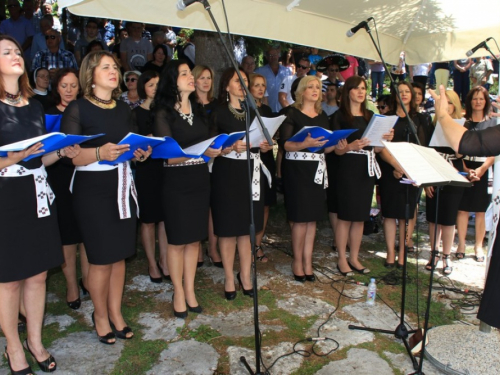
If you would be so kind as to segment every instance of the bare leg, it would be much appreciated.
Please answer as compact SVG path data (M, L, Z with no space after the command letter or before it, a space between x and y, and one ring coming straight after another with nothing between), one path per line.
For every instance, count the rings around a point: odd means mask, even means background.
M221 254L225 276L225 291L230 292L234 291L235 287L234 274L233 269L235 256L236 246L236 237L219 237L219 246Z
M179 312L183 312L187 310L185 302L186 300L183 285L184 259L184 255L185 245L175 245L169 244L167 253L168 265L170 274L174 288L175 297L173 303L175 311ZM198 250L198 243L196 243L195 256L197 262Z
M125 274L126 268L124 259L113 264L112 265L109 283L108 308L110 320L112 321L118 331L123 330L127 325L124 319L121 311L123 294L125 279ZM130 332L125 335L129 338L133 336L133 332Z
M308 222L307 224L304 244L303 255L303 270L306 275L313 275L312 258L314 247L315 238L316 232L316 222Z
M159 278L162 276L160 270L158 269L155 254L156 243L155 234L155 223L141 223L141 238L144 249L147 257L148 263L148 272L151 277L155 278Z
M469 213L464 211L458 211L457 218L458 245L457 252L460 252L465 253L466 243L465 244L466 239L467 229L468 225Z
M251 255L251 250L250 235L237 237L237 246L240 263L240 277L243 284L243 289L252 289L251 276L251 262L252 260Z
M349 266L347 261L346 254L346 248L351 226L351 222L337 219L336 232L336 240L339 257L338 258L338 266L342 272L346 273L352 271Z
M89 269L89 264L87 256L85 247L83 243L79 243L78 247L80 255L80 261L82 277L82 281L84 286L86 286Z
M303 265L305 241L307 230L307 223L293 223L292 230L292 240L293 256L292 271L295 275L300 276L304 276L304 267Z
M20 301L20 297L22 285L22 281L16 281L14 282L0 283L0 312L0 325L6 340L7 349L11 364L14 371L18 371L28 367L28 366L20 340L18 332L18 320ZM43 298L45 298L45 294L43 294Z
M475 248L478 249L482 249L483 247L483 241L486 233L485 226L485 212L476 212L475 215Z
M218 238L214 233L212 214L211 209L209 212L209 223L208 232L209 236L208 247L208 253L213 262L220 262L221 258L217 250L217 246Z
M384 230L384 234L386 242L387 248L387 254L386 263L395 263L395 247L396 227L397 229L396 223L396 219L388 218L384 218L383 224Z
M77 244L72 245L67 245L63 246L63 251L65 262L62 266L62 270L64 274L66 281L67 288L66 301L71 302L76 301L79 297L79 289L77 281L76 266L76 258Z
M336 231L337 217L337 213L335 213L329 212L329 218L332 229L333 236L332 247L336 247Z
M188 244L184 246L183 255L183 272L184 276L183 291L185 298L190 307L197 307L198 305L195 294L195 279L197 267L197 253L200 243L195 241L194 243ZM177 291L176 293L176 300L177 298Z
M359 261L359 255L360 247L362 240L364 226L364 222L351 222L350 225L349 237L350 255L349 261L352 265L358 269L363 269L364 267Z
M404 259L405 234L406 226L406 221L404 220L399 220L399 247L398 264L403 265ZM408 233L406 238L410 237L410 227L408 227ZM412 220L410 220L409 222L409 226L410 224Z
M416 218L417 216L418 204L414 212L413 218L410 219L408 226L408 231L407 235L408 247L413 247L414 245L412 236L413 234L416 223Z
M198 246L198 252L197 259L197 263L200 262L204 262L204 258L203 251L201 243L201 241Z
M260 247L262 243L263 236L264 236L269 216L269 206L264 206L264 218L263 227L262 231L258 232L256 235L256 246ZM257 257L264 257L260 259L264 263L268 261L268 259L264 252L261 248L259 248L256 254Z
M164 222L159 222L157 228L158 232L159 254L160 273L163 273L163 275L168 276L169 274L168 268L167 255L168 243L166 233Z
M443 243L443 254L450 254L453 244L455 232L455 226L453 225L448 226L442 225L440 225L439 228L440 230Z
M109 323L108 306L108 298L111 286L110 284L113 265L99 265L89 264L89 269L87 285L94 307L94 315L97 334L100 336L104 336L111 332L111 328ZM113 339L108 342L113 342L116 340Z

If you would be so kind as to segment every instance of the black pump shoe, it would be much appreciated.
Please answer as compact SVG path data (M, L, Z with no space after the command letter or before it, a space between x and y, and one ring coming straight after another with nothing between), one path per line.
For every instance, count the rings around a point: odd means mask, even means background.
M11 372L11 375L33 375L34 373L29 365L26 369L24 369L16 371L13 370L10 362L10 358L7 351L7 347L5 347L5 350L4 355L8 362L9 368Z
M85 287L83 283L83 279L81 278L80 277L79 284L79 285L82 291L82 293L84 296L89 295L89 292Z
M74 310L78 310L80 308L81 304L81 300L79 297L77 300L69 302L67 300L67 306Z
M214 262L212 258L210 256L208 252L208 249L206 249L206 254L210 260L212 262L213 266L220 268L223 268L223 264L222 261L216 262Z
M195 307L191 307L186 301L187 310L190 312L197 313L202 313L203 309L200 305L199 305Z
M231 292L225 291L225 298L228 300L233 300L235 299L237 294L236 291L229 291Z
M243 285L241 281L240 273L238 271L237 278L239 283L240 289L240 290L242 289L243 290L243 294L249 296L249 297L253 297L254 295L254 289L248 289L248 290L243 288Z
M316 280L315 276L314 274L310 275L305 274L305 277L306 281L313 282Z
M293 274L294 278L294 280L300 282L304 283L306 280L306 275L297 275Z
M94 312L93 312L91 317L93 322L96 333L100 342L107 345L113 345L116 343L116 335L112 332L110 332L103 336L100 336L97 330L95 323ZM111 340L115 340L115 341L111 341Z

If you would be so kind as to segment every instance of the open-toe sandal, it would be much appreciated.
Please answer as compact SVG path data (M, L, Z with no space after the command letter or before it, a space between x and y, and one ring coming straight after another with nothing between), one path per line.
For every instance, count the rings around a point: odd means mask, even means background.
M433 266L432 262L434 261L434 268L436 267L440 259L440 254L438 251L434 250L435 251L431 251L431 257L425 267L426 270L431 271Z
M57 368L57 364L53 356L49 353L49 354L48 358L42 361L39 361L29 347L27 339L26 338L23 345L24 349L28 351L39 366L42 371L45 372L54 372Z
M269 259L263 251L261 247L262 246L256 246L255 249L256 259L261 262L264 263L268 262ZM262 251L262 255L260 256L256 254L260 251Z
M451 265L451 263L450 254L444 254L442 255L443 265L443 269L442 271L444 275L449 275L452 273L453 269L453 268Z
M484 253L482 249L482 248L477 249L476 247L475 249L475 257L476 262L484 262L485 258Z
M27 367L21 370L15 371L12 368L9 355L7 351L7 347L5 347L5 350L4 355L7 360L9 366L10 372L11 370L11 375L33 375L34 373L29 365L28 367Z

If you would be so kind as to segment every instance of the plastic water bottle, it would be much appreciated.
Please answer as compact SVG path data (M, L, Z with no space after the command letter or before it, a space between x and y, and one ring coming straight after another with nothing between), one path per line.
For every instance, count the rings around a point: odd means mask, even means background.
M375 300L376 296L377 288L375 281L377 281L373 278L371 278L368 286L367 293L367 300L366 302L368 306L374 306L375 304Z

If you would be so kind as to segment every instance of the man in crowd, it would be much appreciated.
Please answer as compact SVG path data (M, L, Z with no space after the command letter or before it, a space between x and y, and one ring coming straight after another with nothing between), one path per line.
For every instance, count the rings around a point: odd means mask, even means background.
M11 16L0 24L0 34L7 34L14 38L21 46L25 53L29 52L35 32L31 21L26 19L21 12L21 7L18 0L7 0L7 7Z
M296 74L292 76L288 76L284 78L281 84L278 95L279 103L283 108L287 107L294 103L291 94L291 88L293 83L297 78L306 76L310 70L311 63L307 57L301 58L296 66Z
M337 86L334 84L328 84L326 91L324 94L324 100L322 103L322 108L325 113L329 117L335 112L338 110L337 99Z
M47 45L45 37L49 31L54 27L53 19L53 15L44 15L40 21L39 28L40 32L36 33L33 38L33 42L31 48L31 54L29 59L30 63L34 58L37 52L45 50L47 47ZM61 39L60 48L64 50L64 45Z
M126 26L129 37L121 41L120 48L120 59L125 71L130 71L134 70L141 71L144 65L153 58L153 47L151 43L148 39L142 37L143 25L137 22L127 22Z
M60 48L61 36L59 31L54 28L48 31L45 37L46 41L47 49L37 52L32 63L32 69L34 70L41 67L48 69L50 74L51 80L57 71L62 68L70 68L79 69L74 55L70 52Z
M243 71L248 75L254 73L255 67L256 66L254 57L247 55L242 58L241 66Z
M475 60L477 61L471 66L470 71L470 79L473 87L482 86L488 90L493 82L491 75L493 72L493 67L489 59L484 58L486 57L482 57Z
M289 70L280 64L279 65L280 51L279 47L270 47L266 55L268 62L268 64L262 67L258 68L255 72L264 76L266 79L267 84L268 100L269 105L273 112L279 112L282 108L278 100L278 95L281 84L284 78L290 74Z
M40 7L40 0L24 0L22 9L24 13L24 17L31 22L36 34L40 31L40 21L43 16Z
M95 40L99 40L103 46L104 49L107 50L107 45L99 38L98 24L96 19L89 19L85 27L86 36L82 34L75 44L74 51L74 54L79 67L83 58L86 54L87 47L89 43Z
M338 87L340 84L340 82L345 82L344 78L343 77L340 73L340 69L339 65L335 64L330 64L332 65L327 66L326 73L327 71L327 79L323 81L322 86L322 90L324 94L327 90L327 87L333 84L334 85Z

